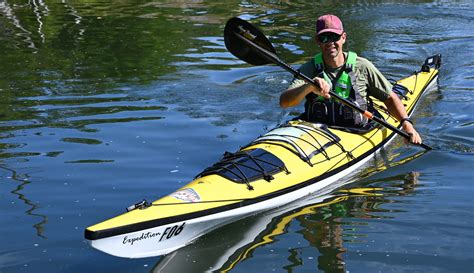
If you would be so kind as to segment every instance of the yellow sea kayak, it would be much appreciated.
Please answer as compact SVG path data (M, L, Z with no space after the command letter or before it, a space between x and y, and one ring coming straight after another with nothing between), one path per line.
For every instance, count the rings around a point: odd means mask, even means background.
M114 256L134 258L163 255L189 244L202 235L221 226L256 213L284 205L310 194L323 194L350 182L361 166L369 160L395 137L394 132L374 123L363 129L354 129L332 128L325 125L297 120L292 120L269 131L234 153L226 153L220 161L201 172L189 184L162 198L151 203L145 201L130 207L128 212L86 228L85 237L93 247ZM396 82L394 89L406 106L407 112L411 117L422 95L428 90L436 86L440 59L440 54L426 59L421 70ZM374 100L374 108L378 116L396 128L401 128L400 124L386 112L382 102Z

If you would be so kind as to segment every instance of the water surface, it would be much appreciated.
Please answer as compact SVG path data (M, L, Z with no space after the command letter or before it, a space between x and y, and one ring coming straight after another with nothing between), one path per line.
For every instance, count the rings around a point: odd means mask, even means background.
M2 0L0 4L0 232L0 272L199 272L203 271L258 272L473 272L473 266L473 141L474 32L472 28L474 5L468 1L349 1L339 4L328 1L137 1L104 2L98 1L20 1ZM398 139L382 154L378 164L366 170L357 182L329 196L301 200L295 205L240 221L211 233L195 243L168 256L132 260L116 258L92 249L83 240L83 228L125 211L125 207L143 199L154 200L181 187L206 167L216 162L225 151L235 151L276 124L293 117L302 107L283 111L278 106L279 93L291 82L291 75L274 66L252 67L236 59L226 51L222 35L226 19L239 15L261 28L274 44L282 59L296 66L317 52L313 39L314 19L327 12L338 14L343 20L349 36L346 47L371 60L388 78L397 79L418 70L425 57L438 53L444 54L438 89L430 93L417 108L414 119L420 133L435 150L428 153L406 146Z

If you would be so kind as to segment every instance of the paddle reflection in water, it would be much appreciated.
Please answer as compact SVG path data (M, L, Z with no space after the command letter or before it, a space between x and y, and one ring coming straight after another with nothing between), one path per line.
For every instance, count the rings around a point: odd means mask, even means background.
M370 224L369 219L394 218L389 214L390 210L380 208L383 204L392 202L390 197L410 194L416 185L420 174L415 171L405 174L379 180L366 182L359 188L349 188L339 190L332 194L318 197L310 196L283 207L242 220L219 229L204 236L196 242L165 256L155 266L151 272L225 272L238 271L238 264L252 258L253 254L258 248L274 243L279 243L281 236L299 236L290 233L301 234L307 243L319 253L317 259L310 259L310 268L318 269L324 272L347 272L344 257L346 250L343 244L362 244L370 239L370 235L363 232ZM290 272L306 263L302 253L307 245L290 238L292 244L288 246L287 264L283 268ZM300 230L289 232L289 226L296 222L300 225ZM384 187L371 187L373 185Z

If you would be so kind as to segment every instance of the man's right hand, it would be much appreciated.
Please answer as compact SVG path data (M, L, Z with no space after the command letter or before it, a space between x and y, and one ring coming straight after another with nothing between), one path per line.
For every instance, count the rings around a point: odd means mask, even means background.
M320 88L313 88L312 92L327 99L328 99L332 96L330 96L331 86L327 81L319 77L312 78Z
M305 99L306 95L312 92L313 93L321 96L328 99L330 98L330 93L331 88L330 84L323 79L316 76L313 80L321 87L317 87L311 84L302 82L301 84L296 87L290 88L284 91L280 96L280 107L285 108L290 107L298 105L301 101Z

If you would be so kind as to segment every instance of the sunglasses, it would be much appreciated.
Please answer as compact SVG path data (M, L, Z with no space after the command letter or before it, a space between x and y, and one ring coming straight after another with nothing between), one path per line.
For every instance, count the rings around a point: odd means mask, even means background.
M320 35L318 35L318 39L321 43L336 42L340 40L341 37L342 36L334 33L324 33Z

